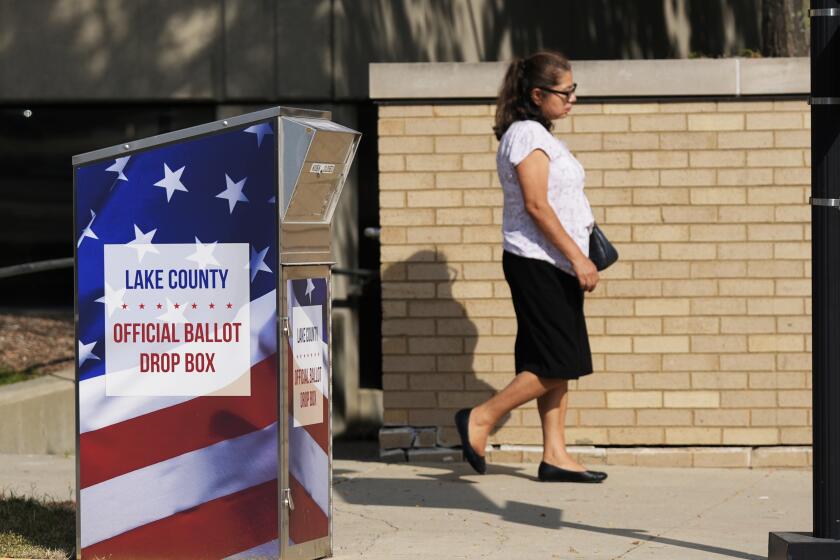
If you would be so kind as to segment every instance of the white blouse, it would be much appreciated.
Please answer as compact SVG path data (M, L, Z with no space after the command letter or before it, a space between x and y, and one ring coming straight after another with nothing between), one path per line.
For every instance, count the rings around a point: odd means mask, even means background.
M577 244L585 255L589 255L589 237L594 225L594 216L584 192L585 171L564 143L557 139L537 121L523 120L512 124L502 136L496 158L498 175L504 192L503 229L503 249L520 256L546 261L568 273L574 275L572 266L559 249L548 241L525 209L523 195L515 167L532 152L538 149L543 151L549 156L548 201L565 230Z

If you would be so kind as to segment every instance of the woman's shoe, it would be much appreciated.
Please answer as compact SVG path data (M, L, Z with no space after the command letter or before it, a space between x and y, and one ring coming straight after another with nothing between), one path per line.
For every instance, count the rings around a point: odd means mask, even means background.
M475 471L480 474L485 474L486 470L486 463L484 457L481 456L470 446L468 429L470 413L472 409L462 409L455 413L455 424L462 443L463 455Z
M541 461L538 470L538 479L543 482L562 482L585 483L599 483L607 478L607 473L596 471L574 471L560 468Z

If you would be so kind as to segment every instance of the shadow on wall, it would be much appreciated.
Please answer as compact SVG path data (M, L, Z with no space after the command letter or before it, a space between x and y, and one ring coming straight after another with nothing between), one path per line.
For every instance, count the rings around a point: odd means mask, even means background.
M480 378L476 372L493 372L493 356L489 354L475 354L479 330L457 298L476 294L464 294L458 283L458 270L449 265L445 253L425 250L416 252L403 261L388 266L382 273L383 323L383 369L385 418L386 424L396 425L404 423L388 421L388 410L407 410L406 424L416 427L438 426L438 444L446 446L461 445L452 419L457 409L475 406L493 395L500 387L493 386ZM509 414L498 423L496 431L510 419ZM513 371L504 384L513 379Z

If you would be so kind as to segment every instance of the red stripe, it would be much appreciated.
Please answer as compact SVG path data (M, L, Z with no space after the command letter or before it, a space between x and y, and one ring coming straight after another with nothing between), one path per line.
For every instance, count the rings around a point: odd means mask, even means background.
M291 493L295 508L289 515L289 537L296 545L316 539L328 536L328 520L327 516L310 496L302 485L290 474L289 481Z
M323 409L322 414L323 421L321 423L304 426L304 428L325 453L329 454L329 426L328 422L330 415L329 401L327 397L323 395L322 402ZM287 354L288 376L287 380L288 394L288 404L289 410L293 415L294 407L294 371L293 354L289 341L287 344Z
M198 506L126 532L82 549L82 558L181 559L217 559L241 552L278 538L278 490L277 479L205 503Z
M186 402L82 434L80 438L80 485L84 488L149 465L229 439L261 429L277 421L277 371L275 354L251 367L251 396L227 397L199 397Z

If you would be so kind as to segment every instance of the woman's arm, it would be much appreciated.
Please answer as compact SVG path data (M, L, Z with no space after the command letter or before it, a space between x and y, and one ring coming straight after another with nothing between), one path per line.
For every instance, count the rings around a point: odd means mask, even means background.
M525 209L548 240L559 249L571 264L583 290L590 292L594 290L599 280L598 272L595 266L566 232L549 203L547 194L548 190L549 159L546 153L538 149L531 153L516 166L517 173L522 191Z

